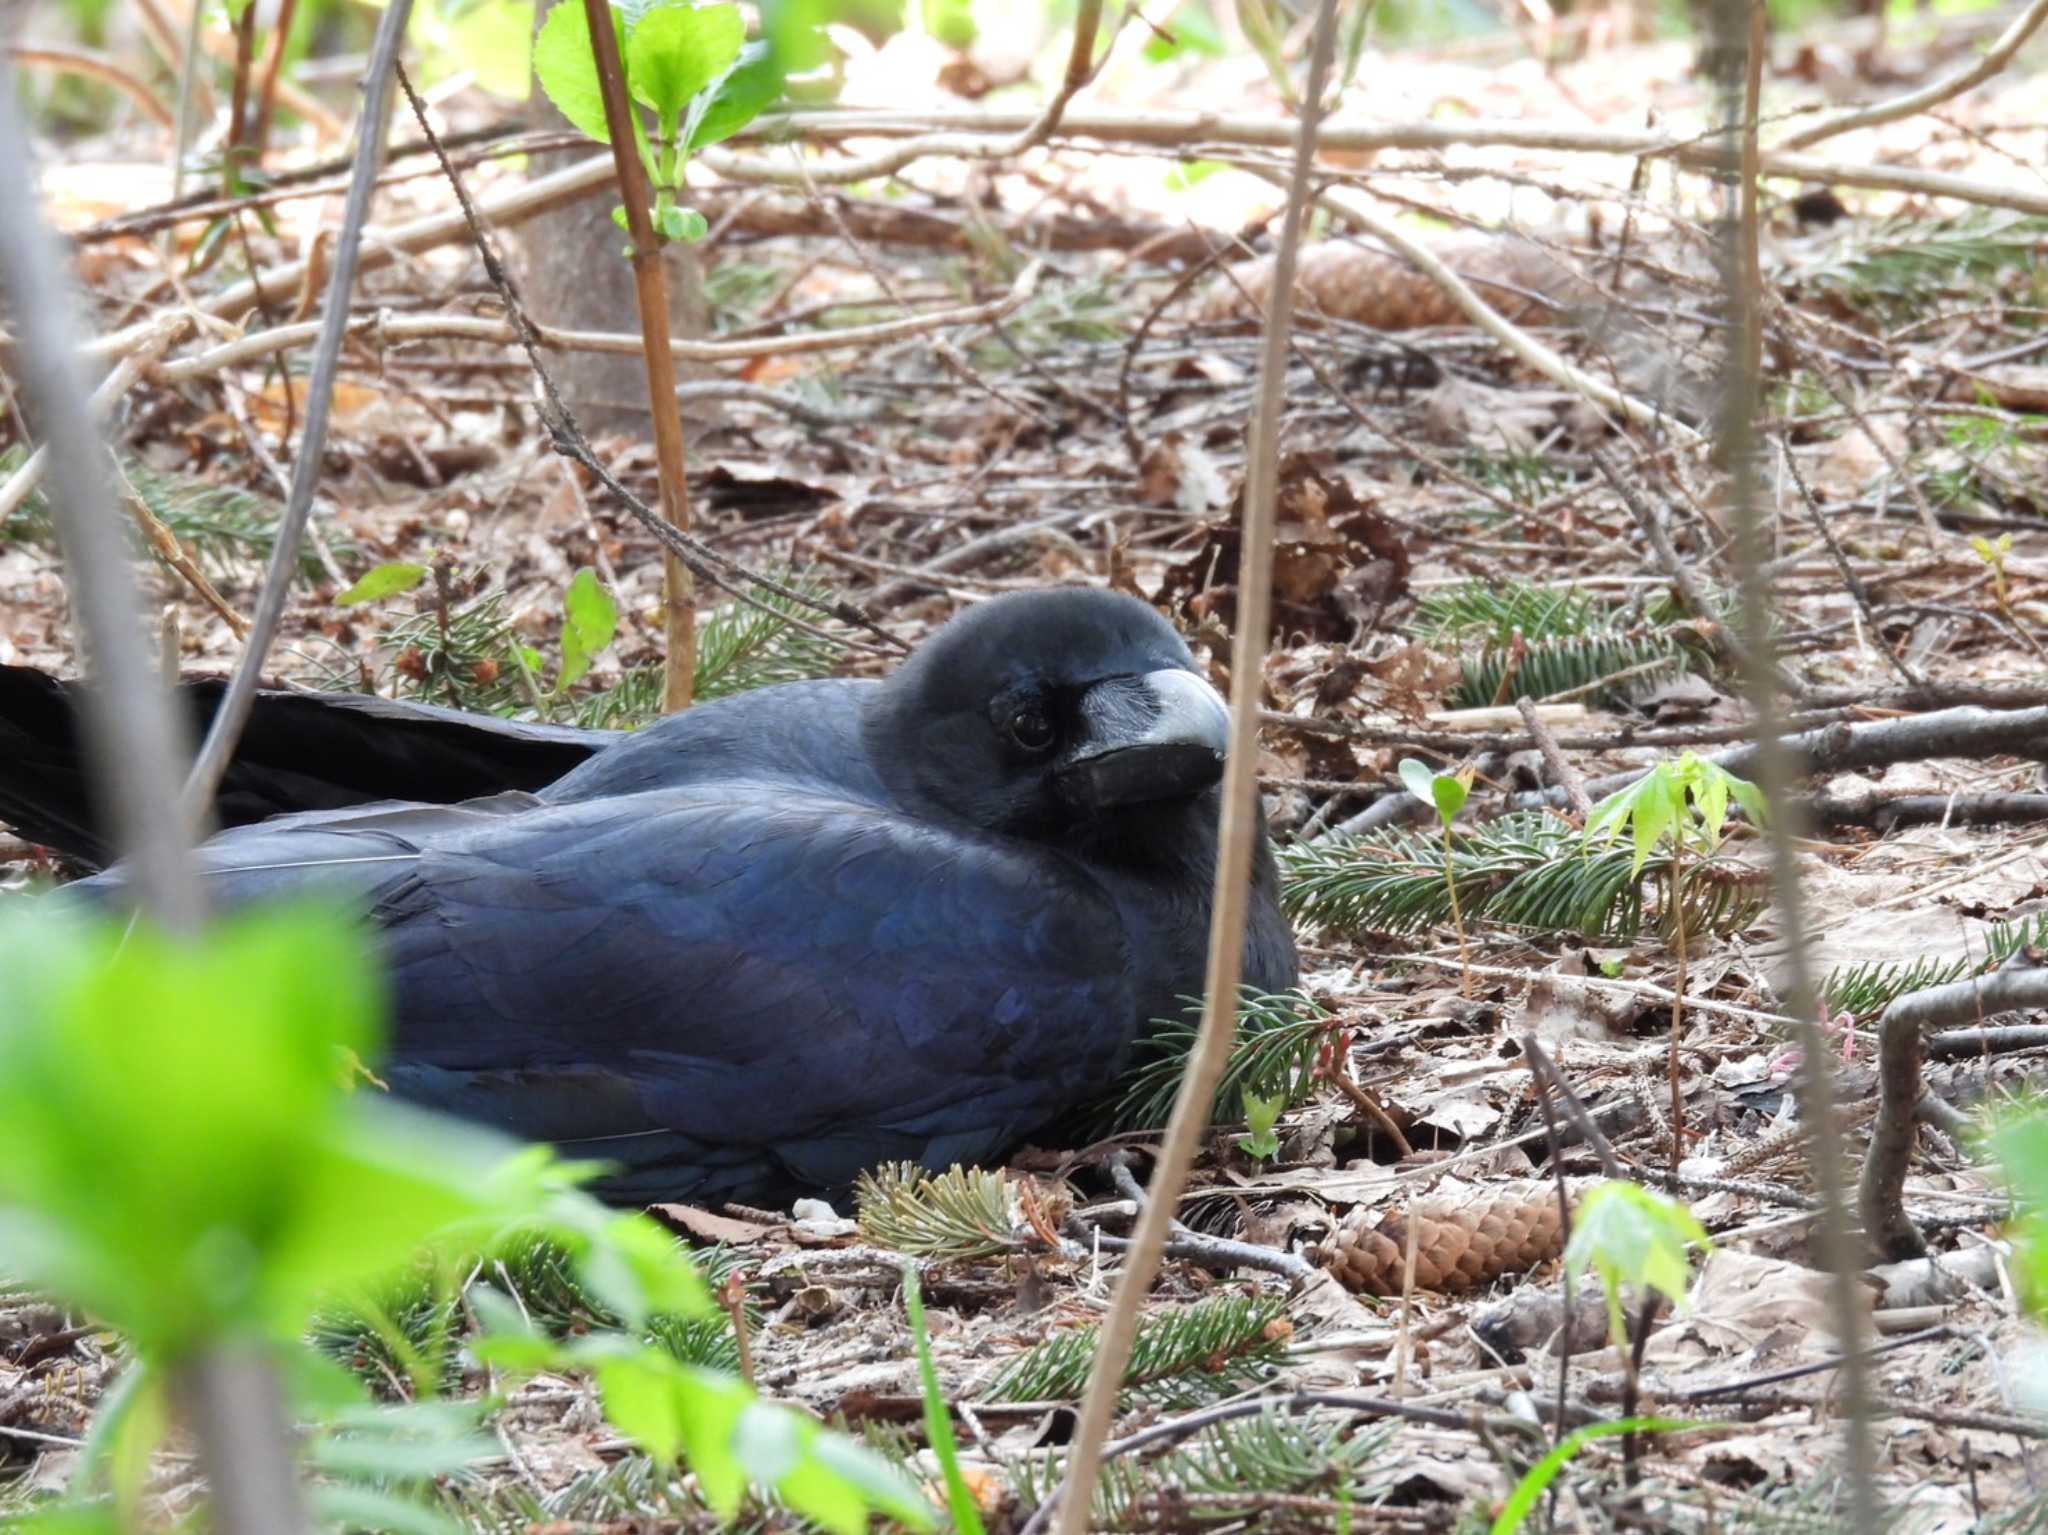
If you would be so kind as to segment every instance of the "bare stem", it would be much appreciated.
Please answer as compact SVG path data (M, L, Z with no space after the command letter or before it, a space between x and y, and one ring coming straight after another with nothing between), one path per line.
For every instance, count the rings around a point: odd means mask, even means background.
M1771 657L1771 598L1766 571L1768 545L1760 494L1755 423L1762 389L1757 359L1762 297L1755 284L1759 231L1756 197L1732 188L1733 216L1725 219L1721 261L1731 332L1716 434L1735 516L1736 550L1741 589L1741 666L1758 726L1754 776L1774 808L1767 825L1774 889L1789 975L1785 1002L1803 1049L1801 1116L1811 1127L1815 1180L1822 1201L1817 1255L1830 1274L1830 1317L1843 1355L1840 1400L1846 1440L1845 1473L1852 1504L1851 1526L1862 1531L1880 1528L1864 1343L1866 1325L1858 1292L1860 1259L1851 1237L1843 1170L1843 1137L1835 1107L1828 1041L1818 1025L1806 938L1804 903L1787 792L1793 765L1781 731L1780 674ZM1762 168L1754 146L1760 0L1717 0L1710 12L1723 119L1741 163L1754 173Z
M662 514L668 523L687 534L691 526L684 447L674 359L669 340L669 298L662 240L652 225L650 183L637 149L634 121L609 0L584 0L617 179L628 227L658 469ZM694 577L675 551L664 549L666 655L663 709L669 713L685 708L692 702L696 653Z
M244 651L214 715L199 756L186 783L184 806L189 824L197 825L210 803L247 719L257 683L287 602L306 522L310 517L321 474L333 389L349 324L350 297L387 131L392 67L405 31L412 0L390 0L380 20L363 82L364 98L355 159L340 231L335 242L318 343L306 392L305 413L288 500L280 521Z
M1292 309L1292 289L1324 92L1333 53L1337 0L1320 0L1292 180L1276 252L1271 304L1265 319L1259 387L1248 447L1236 621L1231 664L1231 731L1221 798L1222 809L1202 1020L1112 1306L1103 1325L1071 1450L1056 1517L1059 1535L1087 1535L1101 1462L1142 1306L1159 1266L1172 1219L1234 1039L1253 851L1258 825L1256 737L1271 605L1272 552L1278 472L1277 436Z

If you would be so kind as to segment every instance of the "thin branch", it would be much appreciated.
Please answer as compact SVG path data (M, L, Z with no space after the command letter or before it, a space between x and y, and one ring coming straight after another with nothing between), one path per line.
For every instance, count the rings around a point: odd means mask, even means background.
M49 465L52 517L63 551L71 606L96 683L80 697L92 789L113 830L113 842L127 853L140 903L166 928L182 931L196 927L205 906L189 862L184 822L177 812L174 774L190 747L155 675L138 621L138 591L115 498L109 457L84 385L77 305L64 262L36 204L27 137L16 109L12 71L0 70L0 162L16 170L0 178L0 285L21 337L11 364L35 412Z
M1429 151L1476 148L1511 148L1553 153L1668 159L1693 172L1727 172L1738 158L1712 136L1591 128L1534 121L1473 118L1453 121L1383 123L1353 120L1327 126L1318 135L1324 150L1357 154L1384 150ZM1048 142L1059 144L1088 138L1106 143L1178 149L1203 146L1293 149L1299 132L1291 120L1194 111L1138 112L1100 109L1066 114ZM932 152L954 152L957 134L1011 135L1035 121L1035 114L976 110L907 114L842 109L762 115L742 138L786 137L813 143L865 137L910 138L937 133ZM2048 193L1897 166L1828 160L1767 148L1759 152L1758 169L1767 177L1908 193L2048 215ZM732 159L712 153L705 162L738 179L746 179Z
M1516 706L1558 786L1576 813L1583 818L1591 813L1592 806L1582 775L1564 755L1555 736L1542 719L1534 702L1526 696L1517 700Z
M75 304L62 258L35 203L30 176L0 176L0 290L22 331L19 372L49 445L54 519L63 545L72 602L99 677L82 701L91 777L130 862L132 884L145 912L168 931L190 933L203 919L205 900L189 855L188 821L180 812L176 770L186 753L168 693L158 684L137 620L137 592L113 498L108 452L96 429L81 367ZM274 1361L244 1344L208 1348L183 1361L173 1373L174 1390L189 1412L211 1491L211 1524L224 1535L298 1535L308 1529ZM0 70L0 163L20 168L32 162L13 96L13 74Z
M1843 1141L1834 1098L1827 1041L1819 1025L1805 939L1804 901L1788 792L1795 768L1779 726L1782 676L1771 655L1771 594L1764 570L1769 548L1759 484L1758 417L1761 391L1760 346L1762 292L1758 272L1759 217L1753 181L1758 172L1756 101L1764 33L1761 0L1717 0L1711 11L1716 82L1726 132L1741 139L1741 161L1751 183L1731 189L1734 202L1718 252L1731 327L1716 434L1735 517L1735 548L1741 595L1741 669L1760 732L1755 776L1775 811L1765 829L1771 851L1771 871L1789 978L1785 1003L1804 1051L1800 1116L1811 1128L1815 1179L1822 1202L1817 1251L1829 1274L1830 1314L1844 1356L1841 1397L1854 1528L1879 1529L1876 1468L1870 1432L1868 1373L1863 1357L1865 1325L1843 1173Z
M1639 426L1665 433L1680 442L1696 442L1700 434L1658 407L1625 394L1569 362L1488 304L1452 267L1400 226L1328 191L1317 200L1351 226L1385 243L1434 282L1473 324L1540 375Z
M669 343L670 306L663 241L653 226L649 177L639 155L636 108L629 96L618 35L613 26L610 0L583 0L604 116L631 243L630 252L656 456L659 497L663 520L686 535L692 525L674 355ZM673 550L663 550L664 667L663 712L677 712L692 703L696 652L695 589L690 570ZM427 119L408 82L406 89L424 128Z
M1878 1025L1880 1109L1858 1191L1860 1214L1871 1244L1881 1260L1898 1261L1925 1256L1926 1246L1903 1209L1904 1185L1916 1136L1914 1110L1920 1096L1926 1030L1947 1025L1979 1022L2015 1010L2048 1008L2048 969L2030 966L2024 948L1994 973L1902 995L1887 1008Z
M84 49L44 45L17 44L8 48L8 57L14 64L38 66L97 79L119 90L132 100L152 119L166 129L175 129L174 114L140 78L106 55Z
M411 0L390 0L379 22L363 83L364 103L359 123L357 155L341 228L333 247L320 336L304 401L305 413L289 497L280 519L243 655L218 706L186 786L186 813L196 822L210 804L247 719L258 678L276 634L290 591L300 544L321 477L333 389L348 328L350 300L388 125L391 74L411 8Z
M827 614L876 636L888 648L878 653L903 652L909 646L847 603L824 600L754 572L693 535L682 531L635 496L595 455L539 356L537 329L522 304L501 259L485 233L479 209L449 161L408 82L403 81L423 130L457 199L459 212L483 263L487 277L505 305L514 336L526 354L541 392L540 413L556 453L584 466L607 492L659 540L664 548L693 573L782 624L833 644L874 651L849 637L832 634L786 612L769 608L747 588L760 587L796 606ZM1016 289L1027 293L1039 267L1036 262L1021 275Z
M1271 305L1265 321L1258 392L1248 445L1247 481L1243 492L1239 593L1232 652L1230 741L1226 759L1202 1020L1110 1312L1104 1320L1067 1467L1064 1500L1056 1515L1059 1535L1087 1535L1101 1462L1144 1299L1159 1268L1161 1252L1235 1034L1253 851L1259 828L1256 755L1259 706L1270 616L1280 408L1287 366L1293 282L1326 83L1335 44L1337 0L1321 0L1317 13L1299 144L1275 258Z
M159 320L143 344L121 360L92 393L89 403L96 421L103 418L115 402L121 399L186 328L189 318L179 313ZM39 445L0 486L0 523L10 517L40 484L47 467L47 450Z

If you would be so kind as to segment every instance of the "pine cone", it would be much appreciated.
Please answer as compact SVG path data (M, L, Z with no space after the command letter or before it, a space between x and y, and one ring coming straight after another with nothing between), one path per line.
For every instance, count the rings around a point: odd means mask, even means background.
M1525 1180L1464 1194L1442 1192L1421 1195L1404 1207L1388 1211L1354 1208L1316 1254L1347 1288L1368 1295L1400 1294L1409 1224L1416 1226L1416 1288L1447 1293L1477 1289L1506 1274L1525 1271L1562 1254L1562 1222L1554 1183ZM1582 1190L1571 1189L1574 1201Z
M1440 288L1399 256L1347 241L1326 241L1303 250L1298 261L1295 288L1297 318L1310 323L1318 316L1353 322L1388 332L1470 323ZM1598 297L1592 286L1543 249L1523 239L1466 232L1443 240L1434 253L1472 285L1489 305L1516 324L1552 320L1558 305L1583 304ZM1270 257L1238 265L1202 294L1196 316L1205 323L1259 317L1269 297L1274 268Z

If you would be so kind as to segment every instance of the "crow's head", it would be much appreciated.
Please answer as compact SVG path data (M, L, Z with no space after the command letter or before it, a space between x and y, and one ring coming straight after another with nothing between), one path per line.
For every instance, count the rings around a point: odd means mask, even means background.
M993 832L1050 837L1115 819L1118 812L1192 802L1218 782L1227 740L1228 712L1223 700L1198 672L1186 645L1161 615L1137 599L1101 590L1063 589L1003 596L965 611L928 640L884 684L865 725L867 745L884 778L898 790Z

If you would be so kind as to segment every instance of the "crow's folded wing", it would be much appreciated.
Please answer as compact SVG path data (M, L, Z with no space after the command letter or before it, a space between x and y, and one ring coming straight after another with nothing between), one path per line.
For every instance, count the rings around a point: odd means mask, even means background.
M837 1186L876 1161L903 1157L938 1165L995 1156L1103 1084L1130 1037L1134 1009L1127 939L1118 910L1093 882L1057 854L923 823L862 803L795 796L787 786L722 785L547 807L512 794L477 806L403 808L279 824L216 840L206 852L233 896L300 880L369 896L395 984L398 1014L391 1055L381 1072L397 1093L627 1168L610 1190L653 1197L763 1192L785 1179Z

